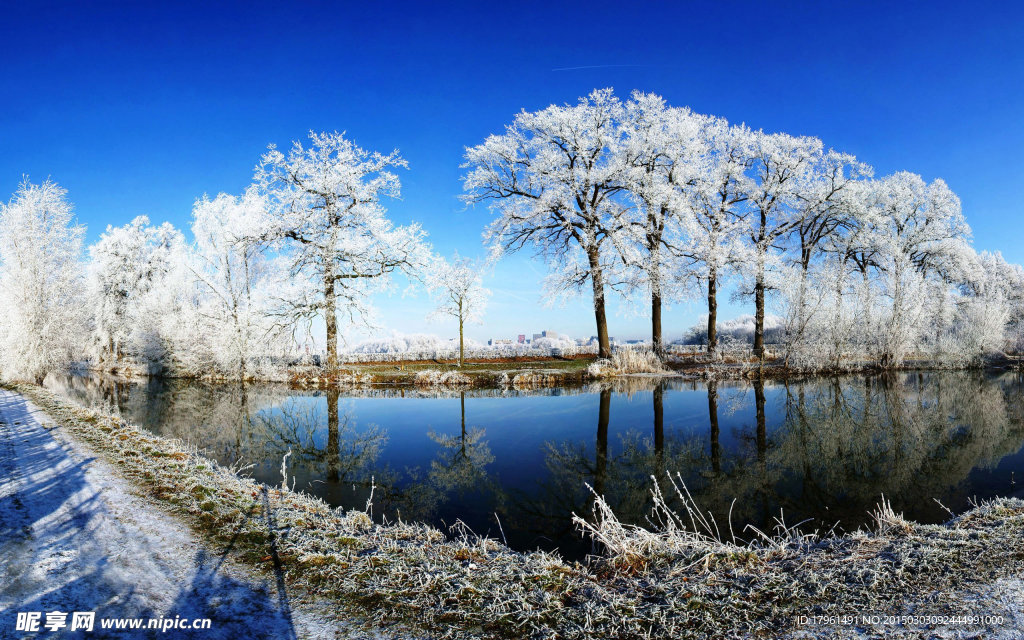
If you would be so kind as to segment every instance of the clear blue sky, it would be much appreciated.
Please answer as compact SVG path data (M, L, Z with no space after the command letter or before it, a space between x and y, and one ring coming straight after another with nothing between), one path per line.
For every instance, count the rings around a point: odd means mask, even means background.
M671 103L768 130L820 136L828 146L854 153L882 174L903 169L945 179L961 197L979 249L1000 249L1011 261L1024 262L1020 189L1024 182L1024 56L1021 49L1024 5L1016 3L766 2L650 3L626 9L625 2L566 4L542 3L246 3L104 3L4 2L0 33L0 197L6 199L24 173L39 182L49 176L67 188L92 243L107 224L122 225L139 213L186 228L194 199L204 193L241 192L268 142L284 146L312 130L344 130L362 147L381 150L400 149L411 165L403 175L403 200L389 206L396 221L421 221L440 252L480 253L480 234L489 217L484 208L466 210L459 201L462 149L499 130L520 110L571 101L597 87L613 87L624 97L634 88L663 94ZM470 331L477 338L549 329L590 336L593 320L586 302L546 309L540 301L541 266L522 257L501 265L487 285L497 292L484 327ZM451 333L451 326L420 321L428 306L422 294L415 301L396 297L378 301L386 329ZM665 327L674 338L704 310L699 303L668 310ZM610 333L622 337L643 335L645 319L613 314ZM743 310L730 304L726 316Z

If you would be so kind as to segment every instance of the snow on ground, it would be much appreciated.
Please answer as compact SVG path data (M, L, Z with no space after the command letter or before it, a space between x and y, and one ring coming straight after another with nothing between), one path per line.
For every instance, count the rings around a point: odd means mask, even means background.
M104 462L90 456L83 446L70 440L47 416L16 393L0 390L0 638L35 637L15 629L17 612L47 612L96 611L96 627L92 633L66 633L62 637L257 639L381 637L331 619L328 606L298 599L282 587L284 581L258 575L232 561L229 549L209 549L183 524L130 492L128 485ZM100 631L100 618L127 617L152 618L211 618L210 630ZM51 636L43 627L38 637Z

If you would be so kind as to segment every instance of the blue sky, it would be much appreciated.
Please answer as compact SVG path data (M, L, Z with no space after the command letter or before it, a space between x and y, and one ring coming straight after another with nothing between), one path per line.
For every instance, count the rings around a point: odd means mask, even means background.
M24 173L36 182L51 177L67 188L92 243L108 224L121 225L140 213L187 228L192 202L203 193L241 192L268 142L284 146L313 130L344 130L363 148L400 149L411 165L402 175L404 199L389 206L397 222L420 221L440 252L481 253L480 232L490 217L483 208L467 209L459 202L462 149L501 129L518 111L571 101L597 87L614 87L622 97L634 89L662 93L670 102L767 130L812 135L873 165L879 175L903 169L945 179L961 197L979 249L1001 250L1010 261L1024 262L1020 189L1024 182L1024 57L1020 45L1024 6L1016 3L653 3L627 8L625 3L250 3L5 3L0 35L0 197L7 198ZM593 319L586 301L548 309L540 298L544 266L523 256L501 263L486 285L496 292L484 325L469 331L478 338L549 329L591 336ZM422 293L414 299L397 296L378 300L385 331L452 333L453 326L421 320L430 306ZM668 336L676 337L705 311L698 302L667 310L665 322ZM609 319L613 336L642 336L647 320L617 312ZM742 305L729 304L725 316L744 312Z

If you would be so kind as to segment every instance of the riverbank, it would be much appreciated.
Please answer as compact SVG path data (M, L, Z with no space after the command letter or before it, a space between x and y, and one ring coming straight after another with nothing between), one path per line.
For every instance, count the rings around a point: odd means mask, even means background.
M337 620L327 603L290 592L272 576L241 563L232 545L213 545L184 526L177 516L163 512L149 500L136 495L135 490L108 462L100 459L40 410L16 393L0 390L0 612L0 637L14 632L18 613L43 613L55 611L95 613L94 635L106 637L101 620L130 619L193 623L209 620L208 628L173 627L159 631L117 632L117 637L196 637L229 640L242 637L275 640L286 638L358 639L383 638L382 634L365 632L352 622Z
M742 543L675 528L657 535L618 524L610 512L590 521L611 554L588 563L568 563L553 554L516 552L495 541L466 536L447 537L435 528L408 523L377 525L365 513L336 511L304 495L260 485L217 465L176 441L157 437L110 416L73 406L38 388L20 387L74 436L85 441L117 467L144 494L184 517L201 535L217 543L232 542L248 561L266 571L279 571L289 587L326 597L351 612L362 612L373 622L409 621L449 635L465 637L717 637L809 631L798 627L799 616L859 613L961 613L985 599L980 596L1001 579L1021 575L1024 556L1019 544L1024 528L1024 502L1001 499L981 506L944 525L916 525L882 512L876 532L820 539L788 532L785 537ZM990 623L969 628L989 634L1005 627Z
M941 370L1015 370L1024 367L1022 356L1002 356L989 358L983 362L954 364L934 361L920 355L906 360L898 366L883 367L870 360L850 360L842 366L790 367L780 358L771 357L761 360L747 353L722 354L712 359L700 352L673 353L657 366L623 367L609 366L610 362L591 355L580 355L565 357L517 357L486 359L469 359L460 367L456 359L396 360L390 362L344 363L332 371L313 365L299 365L269 370L247 377L246 382L284 382L296 388L367 387L425 388L434 387L494 389L570 386L617 377L640 375L689 379L783 379L811 375L882 374L887 372ZM126 364L118 367L83 367L89 370L130 379L153 377L196 379L207 382L236 382L236 379L211 373L198 376L148 373L145 369ZM615 353L629 355L632 351L627 349ZM652 360L648 357L636 360Z

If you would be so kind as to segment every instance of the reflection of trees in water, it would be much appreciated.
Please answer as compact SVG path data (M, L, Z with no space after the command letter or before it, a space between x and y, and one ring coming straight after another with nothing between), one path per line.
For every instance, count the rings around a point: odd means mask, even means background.
M1006 407L1019 403L1019 391L1008 394L1004 385L977 372L957 373L890 374L883 377L796 380L780 386L781 425L768 436L762 428L765 412L755 383L756 426L752 434L740 428L741 441L756 443L728 457L720 473L702 474L693 471L714 467L713 461L681 460L678 469L687 478L699 501L720 515L726 513L732 500L736 499L735 521L769 527L781 507L791 525L795 518L816 517L815 526L829 527L837 521L852 529L866 522L866 512L878 502L882 493L912 518L939 520L944 514L933 498L963 505L968 495L968 476L974 468L991 468L1002 458L1019 450L1024 438L1024 421L1010 418Z
M215 387L182 380L149 378L142 382L129 381L106 375L93 374L86 376L51 377L47 382L51 388L80 404L112 411L128 418L132 422L161 435L180 439L199 448L223 463L230 464L242 459L256 463L264 457L261 452L264 442L253 430L253 417L256 413L281 403L290 395L287 389L271 385L223 384Z
M314 491L335 504L362 509L372 495L374 515L413 520L432 520L438 508L453 492L481 491L491 486L484 467L494 460L482 429L465 425L465 396L460 397L461 421L459 435L453 436L430 432L429 437L439 445L438 453L425 476L418 468L394 469L378 460L388 438L386 430L372 424L358 428L352 415L339 411L340 391L326 390L326 418L320 404L289 401L259 417L258 423L266 443L265 452L279 459L290 449L289 472L301 477L326 480L321 486L314 485ZM318 436L326 426L326 442Z
M287 452L292 451L288 462L289 474L298 472L311 477L325 477L330 483L369 484L374 465L387 441L387 432L374 424L358 429L350 414L339 415L337 391L326 391L326 419L321 405L289 399L273 410L258 414L255 424L264 443L264 457L280 460ZM326 443L321 436L326 426Z
M431 464L428 481L444 492L457 491L460 495L471 490L479 490L488 486L490 482L485 467L495 459L485 438L486 431L478 426L467 429L465 413L465 392L460 395L460 434L455 436L430 432L429 437L441 447L436 458Z
M664 386L651 388L654 422L651 433L626 433L615 452L609 452L607 429L610 391L601 391L595 443L566 442L548 444L547 474L535 495L517 494L513 507L519 525L557 537L572 533L564 524L572 513L589 515L591 501L583 483L594 485L626 522L646 523L652 477L666 490L666 474L680 473L700 505L716 514L723 527L734 500L733 519L738 534L746 523L770 530L781 507L789 525L808 516L817 520L807 526L827 528L838 521L847 529L862 525L882 493L912 518L942 520L943 512L933 497L961 506L969 495L968 476L974 468L992 468L1005 456L1019 451L1024 440L1024 407L1020 375L993 377L979 372L891 374L879 377L813 378L780 383L751 382L754 422L733 429L734 448L728 450L721 444L719 383L707 382L708 429L682 433L664 433ZM777 426L769 428L775 414L780 417Z
M429 487L418 481L416 469L407 469L403 474L378 460L388 440L387 430L375 424L359 425L350 413L339 411L340 391L335 388L313 394L325 398L326 402L312 404L301 398L291 398L272 410L262 413L256 422L264 443L263 454L272 462L279 461L290 450L288 473L297 477L299 489L304 487L334 505L363 510L372 496L373 512L376 516L401 517L409 519L429 519L436 506L437 498Z
M466 426L465 411L466 393L460 393L461 422L459 435L430 434L440 449L425 475L417 468L393 469L380 459L388 438L386 430L374 424L358 425L353 416L340 410L340 399L354 394L333 390L304 392L277 385L222 384L210 385L192 381L152 378L139 383L105 375L50 377L48 386L80 404L118 413L159 435L178 438L200 448L223 464L253 463L255 477L275 484L280 482L280 462L289 449L288 474L297 478L296 488L322 496L332 504L362 509L373 491L374 512L411 519L431 519L440 503L451 493L479 490L498 492L484 469L494 458L486 441L484 428ZM401 390L356 395L372 397L400 397Z
M336 391L308 393L271 385L208 385L155 379L142 384L97 376L47 380L59 391L86 405L118 408L122 414L156 432L193 443L227 464L240 460L257 463L256 477L278 483L281 458L290 447L289 474L299 476L298 488L311 490L334 504L362 508L374 484L375 513L410 520L433 520L446 500L457 514L474 502L499 512L513 544L535 546L546 538L562 545L578 538L572 530L570 514L590 515L592 500L585 483L602 493L624 520L645 523L652 475L665 491L669 474L681 473L698 502L724 520L735 498L733 518L738 534L746 522L764 529L782 507L790 523L814 515L817 527L841 521L847 528L860 525L883 491L896 507L916 519L942 519L943 513L932 497L957 510L975 489L967 480L972 468L990 468L1024 443L1024 382L1019 374L994 376L978 372L917 372L865 377L791 379L787 382L700 381L630 378L579 389L436 393L460 400L459 430L429 434L437 447L426 469L392 469L383 461L387 432L371 425L359 425L338 406L341 396L401 396L399 390L364 394ZM579 394L595 393L593 436L585 442L556 440L545 445L545 468L534 489L507 489L486 471L495 459L482 425L467 424L465 408L476 397ZM706 393L708 421L692 430L674 430L666 422L666 398L683 391ZM653 423L648 429L609 437L618 417L610 406L617 393L651 404Z
M608 429L610 420L611 387L596 387L599 398L595 444L593 450L584 442L547 443L546 462L547 475L533 489L512 491L508 497L511 523L518 530L532 533L534 537L528 544L533 546L542 541L546 542L545 546L571 539L574 529L571 518L572 513L589 516L593 502L593 494L585 488L587 484L602 496L621 487L614 483L608 483L609 459Z
M942 512L932 497L962 505L968 496L968 476L973 468L991 468L1006 455L1020 450L1024 429L1020 419L1011 419L1006 409L1020 400L1016 394L1008 396L1003 385L979 372L959 373L911 373L863 379L859 385L843 385L838 381L800 381L790 384L785 393L785 422L772 452L770 465L780 477L779 504L788 511L821 514L827 511L831 518L855 527L865 521L864 511L876 503L883 492L912 518L937 518ZM795 477L800 481L799 491L786 491L785 483Z

